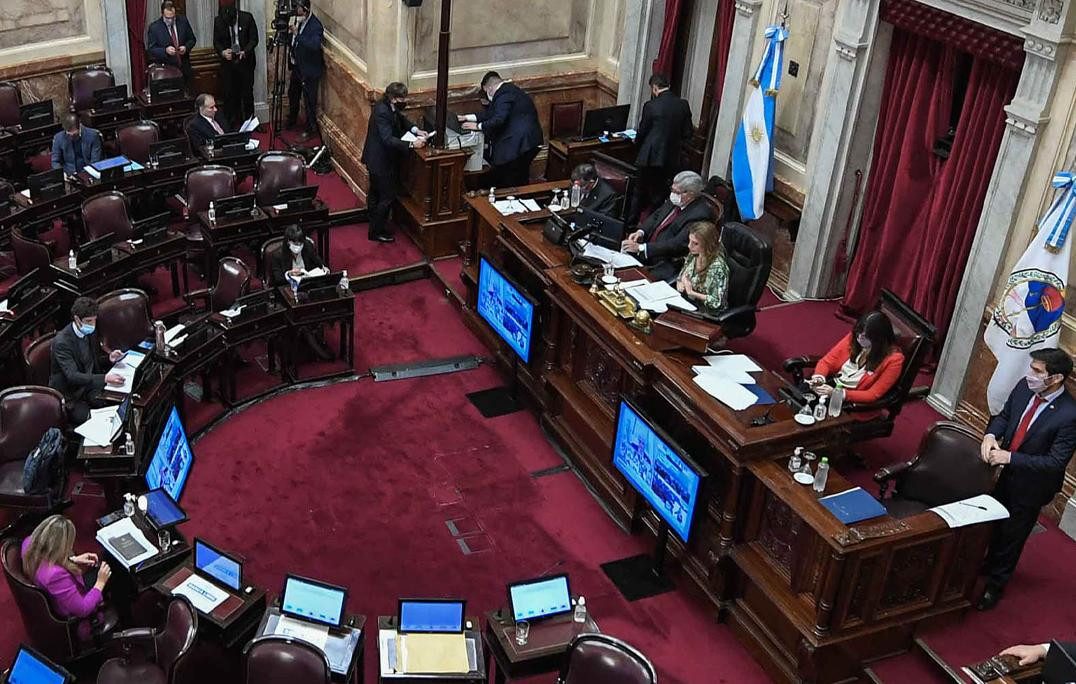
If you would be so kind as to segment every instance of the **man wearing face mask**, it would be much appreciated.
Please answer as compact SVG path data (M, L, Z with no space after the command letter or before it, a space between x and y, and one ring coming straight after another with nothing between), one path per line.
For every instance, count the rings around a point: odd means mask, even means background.
M297 21L290 25L291 37L289 64L291 71L288 94L289 106L286 128L295 128L298 119L300 99L305 102L306 130L298 137L301 141L317 135L318 129L316 114L319 84L325 69L323 46L324 29L321 21L312 13L310 0L297 0L296 11Z
M654 74L649 80L651 99L643 105L635 141L637 152L635 163L638 169L638 179L627 217L628 225L636 225L643 209L655 206L660 202L665 189L668 185L679 162L681 144L693 134L692 117L688 102L671 91L669 79L661 74Z
M77 425L87 420L91 408L102 406L100 395L106 385L122 385L123 379L119 374L102 372L106 358L96 336L97 304L92 298L78 297L71 307L72 322L57 332L52 343L49 386L61 392L68 404L72 422ZM107 354L107 362L116 363L124 354L119 350L114 350Z
M600 177L594 165L590 163L584 163L575 167L571 174L572 184L581 186L581 196L580 207L608 216L614 216L616 207L620 197L609 183Z
M464 130L482 130L490 146L488 156L491 167L488 176L488 184L495 187L518 187L530 183L530 165L535 158L543 141L543 134L532 98L518 86L502 80L497 72L491 71L486 73L481 81L481 88L489 102L489 107L477 114L457 115Z
M1076 400L1065 390L1064 381L1073 371L1073 362L1066 352L1059 349L1041 349L1030 352L1029 372L1011 392L1001 412L990 420L981 445L981 459L989 464L1004 466L992 495L1008 509L1010 517L999 522L981 570L986 577L986 589L976 607L986 611L996 605L1016 566L1024 545L1034 526L1039 512L1061 489L1067 465L1076 449Z
M368 240L386 242L396 241L387 223L392 205L396 199L400 166L408 149L425 147L428 134L412 124L403 114L408 90L404 84L395 81L386 87L384 95L374 106L370 116L362 158L362 162L366 165L370 178L367 199L369 219ZM417 138L409 142L400 139L408 131Z
M689 233L688 226L697 221L716 221L721 217L714 217L709 203L701 197L704 181L696 172L682 171L674 177L668 200L648 217L645 223L622 242L622 251L636 255L655 277L671 282L678 275L682 262L688 251Z
M185 16L177 15L174 0L164 0L161 4L161 17L149 25L147 32L146 48L154 62L176 66L182 70L184 81L188 83L194 75L190 60L190 55L196 44L197 40L189 21Z
M84 166L102 160L102 146L100 133L95 129L81 125L78 116L73 113L67 113L62 118L63 129L55 134L52 142L51 165L52 169L63 168L65 174L72 175L83 169Z

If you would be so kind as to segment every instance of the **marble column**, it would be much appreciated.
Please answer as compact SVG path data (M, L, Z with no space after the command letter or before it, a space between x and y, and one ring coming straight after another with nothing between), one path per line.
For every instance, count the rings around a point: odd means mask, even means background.
M762 0L720 0L724 2L735 1L736 14L726 70L724 85L715 126L714 138L708 175L729 178L728 166L735 136L741 117L749 75L756 66L751 64L757 43L762 37L760 28Z
M112 69L117 84L127 84L129 93L132 86L130 56L127 23L126 3L122 0L100 0L100 5L105 35L104 44L105 48L106 62Z
M854 193L854 168L866 166L872 135L854 158L851 154L853 137L857 126L869 125L873 132L877 111L869 115L861 108L868 74L869 58L878 24L879 3L875 0L847 0L833 34L833 48L829 54L826 67L826 84L819 100L821 108L812 135L807 176L809 182L791 266L787 291L788 298L821 297L833 295L833 269L836 253L846 227L846 220Z
M617 100L618 104L632 104L628 124L633 127L637 125L642 106L649 98L649 81L653 61L657 56L664 22L665 0L626 0L625 5L620 67L620 75Z
M267 84L268 69L273 67L271 60L276 56L267 54L268 29L269 29L266 11L266 3L259 0L255 0L241 3L239 8L252 14L259 39L259 43L255 49L256 64L254 76L254 112L261 122L267 122L270 118L270 109Z
M1006 108L1006 127L960 287L946 343L941 355L928 403L942 414L953 415L962 394L969 364L980 334L980 325L985 311L993 302L994 285L1007 252L1017 208L1024 194L1040 128L1048 122L1053 93L1067 59L1076 16L1070 2L1062 9L1056 5L1045 5L1022 31L1025 36L1025 61L1014 99ZM1044 179L1035 179L1035 183L1043 188ZM1071 148L1065 161L1073 159Z

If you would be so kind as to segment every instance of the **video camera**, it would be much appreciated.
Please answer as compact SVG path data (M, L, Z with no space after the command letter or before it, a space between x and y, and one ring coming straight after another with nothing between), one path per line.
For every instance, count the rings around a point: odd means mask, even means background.
M275 12L271 24L274 34L266 48L271 51L278 45L284 45L288 44L288 39L289 25L293 17L295 17L298 4L298 0L276 0Z

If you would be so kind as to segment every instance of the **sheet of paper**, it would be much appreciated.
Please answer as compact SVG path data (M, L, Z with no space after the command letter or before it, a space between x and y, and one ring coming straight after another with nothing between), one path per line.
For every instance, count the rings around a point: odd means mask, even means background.
M541 210L540 206L535 200L527 198L519 200L523 205L527 211L532 212L536 212Z
M518 199L509 200L505 199L495 201L494 206L502 215L506 216L518 213L524 213L528 211L524 204Z
M176 337L172 339L169 343L171 347L179 347L184 343L188 336L185 334Z
M710 355L704 356L704 360L711 366L722 370L752 372L758 372L764 370L749 357L741 354L722 354L720 355Z
M285 211L288 206L285 202L285 204L280 204L272 205L272 208L276 210L277 211Z
M464 633L448 634L435 634L410 633L397 636L398 660L402 671L409 674L440 674L467 673L470 669L467 654L466 640Z
M984 494L941 506L928 509L941 517L949 527L954 528L983 522L1009 518L1009 512L1003 505L991 496Z
M123 379L122 385L106 385L107 391L123 394L129 394L133 389L133 384L136 368L131 366L124 365L121 367L117 365L109 372L119 374Z
M260 121L256 115L252 115L249 119L244 122L240 127L239 132L243 133L248 132L252 132L260 125Z
M689 311L693 311L697 308L685 300L675 288L666 282L661 280L634 287L627 292L642 308L659 313L664 313L670 305Z
M192 574L183 582L172 590L172 595L179 595L188 598L195 609L203 613L209 614L229 597L221 590L213 587L203 580Z
M125 365L135 368L139 367L146 357L146 354L133 350L129 350L117 361L116 366Z
M719 377L744 385L754 384L757 381L746 371L730 368L726 369L718 368L708 365L703 366L693 366L692 369L697 375L707 375Z
M84 437L84 446L107 446L111 443L116 431L116 422L118 418L118 405L97 409L91 409L90 417L84 422L75 428L76 433Z
M0 301L0 312L10 312L8 300L4 299Z
M593 243L587 242L583 250L582 256L595 259L605 263L610 263L616 268L639 267L643 266L636 258L629 254L618 252Z
M28 188L21 191L20 190L20 194L29 199L31 195L30 196L30 191Z
M240 306L235 307L221 311L220 314L225 317L230 319L239 316L244 306L240 305Z
M319 267L314 269L313 269L306 272L304 277L310 278L313 277L317 277L325 275L329 273L328 269L324 267Z
M625 290L643 285L646 285L649 281L645 279L636 279L638 280L626 281L621 281L621 287Z
M128 568L156 555L159 551L134 524L130 518L124 517L118 521L98 530L96 534L97 541L110 550L115 557Z
M409 143L418 140L418 137L411 132L412 131L407 131L402 135L400 139L405 142Z
M329 635L327 627L314 625L283 615L278 620L274 631L275 635L290 637L304 641L313 645L324 652Z
M260 140L256 139L251 139L246 143L245 150L252 151L259 148L260 144Z
M184 330L185 326L184 324L180 323L166 330L165 335L165 343L171 343L172 340Z
M692 379L696 384L712 396L734 410L742 410L756 403L759 397L738 383L726 379L720 376L708 375L697 375Z

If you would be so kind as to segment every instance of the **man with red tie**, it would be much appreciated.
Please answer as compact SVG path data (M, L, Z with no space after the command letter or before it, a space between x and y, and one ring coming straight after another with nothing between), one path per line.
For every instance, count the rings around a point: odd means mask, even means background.
M1011 392L1001 412L990 421L981 445L981 458L989 464L1004 466L993 495L1009 510L1010 517L998 524L982 569L986 579L986 590L977 605L978 610L988 610L997 603L1016 566L1024 545L1034 526L1039 512L1061 489L1066 467L1076 448L1076 400L1065 389L1064 382L1074 369L1072 359L1061 349L1040 349L1030 352L1030 370Z
M197 96L196 101L197 114L192 118L188 126L187 131L191 144L195 148L205 146L208 142L225 133L225 129L218 119L218 108L214 96L204 93Z
M185 16L177 15L173 0L164 0L161 4L161 17L151 23L147 30L146 49L154 62L176 66L182 70L185 82L189 82L193 75L190 59L191 52L196 44L196 37L190 24Z
M715 220L710 204L702 196L704 181L696 172L683 171L674 176L669 197L664 204L649 216L639 229L628 235L622 244L622 251L636 255L657 279L671 281L677 277L684 258L688 252L689 228L693 222Z

